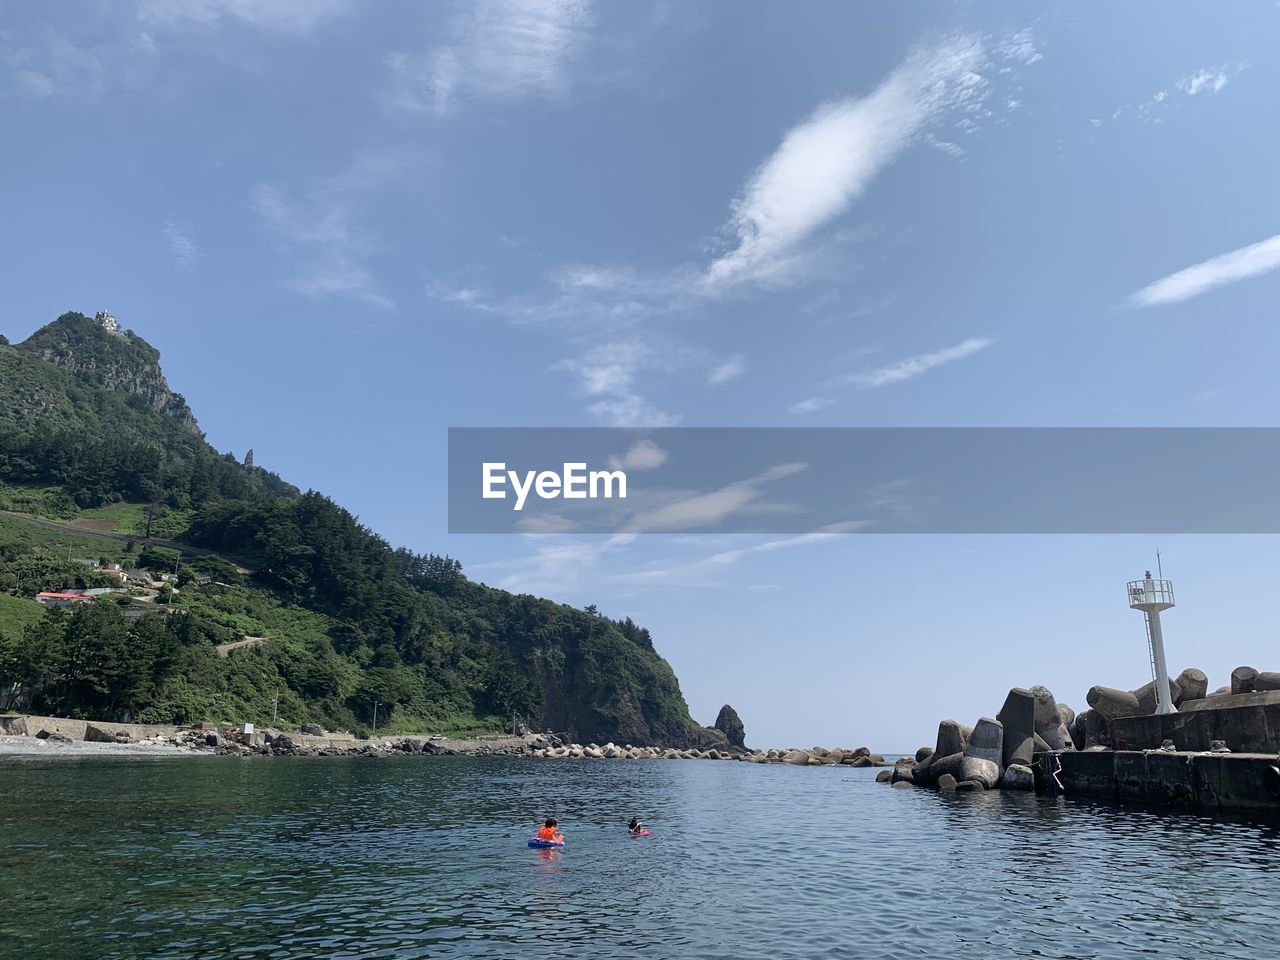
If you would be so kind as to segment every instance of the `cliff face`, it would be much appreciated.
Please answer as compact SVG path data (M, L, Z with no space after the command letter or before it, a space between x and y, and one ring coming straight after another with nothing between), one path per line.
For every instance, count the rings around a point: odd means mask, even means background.
M171 390L160 368L159 351L132 333L108 333L95 321L79 313L67 313L33 333L19 348L52 363L88 386L126 395L130 402L173 419L192 432L199 433L198 425L184 398Z

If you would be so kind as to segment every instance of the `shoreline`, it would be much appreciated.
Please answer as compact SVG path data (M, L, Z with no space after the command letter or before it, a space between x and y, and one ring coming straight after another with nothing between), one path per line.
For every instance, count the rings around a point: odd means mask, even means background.
M243 733L205 723L190 727L114 723L25 715L0 715L0 757L167 756L220 755L251 757L297 756L308 757L420 755L429 756L525 756L534 759L594 760L705 760L805 766L889 767L891 763L867 747L826 749L822 747L770 749L673 747L567 743L555 735L529 734L518 736L450 738L439 735L399 735L362 740L345 733L329 733L314 727L310 733L266 729Z

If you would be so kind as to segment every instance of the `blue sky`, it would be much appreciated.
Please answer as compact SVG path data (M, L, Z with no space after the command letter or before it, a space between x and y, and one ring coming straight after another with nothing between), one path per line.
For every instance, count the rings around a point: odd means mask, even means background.
M1273 4L984 5L980 4L358 4L350 0L145 0L135 3L0 3L0 257L4 278L0 330L16 341L63 311L107 309L161 349L171 383L189 399L211 441L332 496L393 542L456 555L475 578L641 620L676 668L695 716L708 723L725 700L740 709L752 743L864 743L889 751L931 741L936 720L993 712L1009 685L1043 682L1078 709L1090 683L1135 686L1147 679L1143 632L1120 593L1161 547L1182 601L1165 626L1172 668L1198 664L1217 686L1238 663L1277 668L1275 627L1261 605L1280 569L1273 537L558 537L449 537L445 532L445 431L449 426L1276 425L1280 216L1274 197L1280 9Z

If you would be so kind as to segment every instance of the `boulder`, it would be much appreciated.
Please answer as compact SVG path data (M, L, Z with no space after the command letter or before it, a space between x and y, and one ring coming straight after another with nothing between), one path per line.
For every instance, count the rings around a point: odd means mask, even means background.
M1075 712L1071 707L1066 704L1059 702L1057 706L1064 725L1069 731L1074 722L1075 716Z
M988 788L982 781L976 780L961 780L956 785L955 789L959 792L981 792Z
M943 790L956 790L958 782L953 775L946 773L938 777L937 782L938 789Z
M911 789L915 785L910 782L903 780L896 780L891 783L893 788L906 789Z
M885 770L881 770L877 772L875 779L877 783L886 783L891 782L893 775L893 771Z
M995 761L975 757L965 756L961 762L959 779L961 783L968 782L979 782L984 789L993 789L1000 782L1001 768Z
M1254 692L1254 682L1258 675L1258 670L1248 666L1240 666L1231 672L1231 692L1234 695Z
M933 755L934 751L934 747L922 746L915 752L915 758L917 762L923 762Z
M1154 679L1131 692L1138 702L1138 712L1135 716L1150 716L1155 714L1158 706ZM1170 679L1169 686L1170 702L1175 704L1179 702L1182 697L1182 691L1177 681Z
M305 735L312 736L322 737L327 735L325 730L322 726L312 723L301 726L301 733Z
M113 743L117 742L115 734L107 731L93 724L87 724L85 728L84 740L88 742Z
M852 751L853 756L869 757L871 753L870 749L865 746L861 746Z
M1035 699L1031 692L1022 688L1014 688L1009 691L1003 706L995 717L1003 726L1003 750L1002 763L1006 765L1016 762L1031 763L1034 746L1035 720Z
M1097 685L1090 688L1087 694L1087 701L1092 710L1104 717L1107 721L1140 715L1137 697L1127 691Z
M58 732L52 732L46 729L42 729L34 736L38 739L53 743L68 743L73 742L70 737Z
M915 763L913 759L908 757L903 757L896 762L891 773L891 782L903 781L914 784L914 773Z
M998 767L1003 764L1003 726L999 721L983 716L974 727L964 751L965 757L986 760L993 763Z
M1029 767L1020 765L1014 765L1005 769L1000 785L1001 789L1009 790L1030 791L1034 790L1034 775Z
M966 727L953 720L944 720L939 724L935 754L944 757L953 754L962 754L973 728Z
M1207 696L1208 688L1208 679L1206 673L1194 668L1187 668L1180 673L1176 679L1181 695L1175 702L1175 706L1180 706L1183 701L1202 699Z
M1083 750L1087 744L1087 730L1088 718L1093 712L1091 709L1087 709L1077 714L1071 728L1072 742L1077 750Z
M1255 692L1275 691L1280 690L1280 672L1259 672L1254 679L1253 686Z
M962 762L964 758L963 753L956 753L945 756L933 758L928 769L928 776L932 782L936 782L943 774L949 774L958 780L963 779L960 775ZM917 783L921 782L917 767Z
M1052 692L1041 684L1031 688L1030 692L1035 699L1035 731L1048 745L1051 750L1071 749L1072 745L1069 730L1064 721Z
M811 758L807 751L797 749L789 752L784 758L784 762L795 765L808 765Z

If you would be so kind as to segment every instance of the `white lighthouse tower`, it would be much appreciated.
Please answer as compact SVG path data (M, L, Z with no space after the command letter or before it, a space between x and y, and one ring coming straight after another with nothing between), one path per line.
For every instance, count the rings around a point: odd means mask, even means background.
M1156 714L1169 714L1177 711L1171 699L1160 618L1161 611L1172 608L1175 604L1171 581L1163 578L1153 578L1150 571L1146 571L1144 579L1128 582L1127 587L1130 608L1144 611L1147 630L1151 665L1157 703Z

